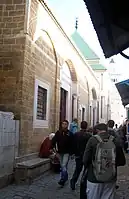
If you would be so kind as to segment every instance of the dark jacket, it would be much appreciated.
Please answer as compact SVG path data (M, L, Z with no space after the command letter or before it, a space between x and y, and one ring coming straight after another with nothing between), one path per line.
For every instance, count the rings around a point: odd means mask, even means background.
M108 133L113 136L116 136L116 131L112 128L108 127Z
M113 136L114 136L117 143L119 143L119 144L122 148L124 145L123 137L122 133L120 129L116 131L116 130L112 128L108 128L108 133Z
M126 125L124 125L120 128L119 128L117 132L119 132L119 133L122 138L124 143L127 141L127 136L126 138L127 133L127 129Z
M85 131L87 130L82 130L78 132L74 135L74 152L75 156L79 157L83 157L84 152L86 147L86 145L91 136L88 132Z
M97 181L94 174L93 167L93 163L92 165L93 160L95 160L96 149L98 142L98 141L94 136L92 137L91 137L87 144L84 154L83 161L85 169L88 169L88 178L87 176L88 181L92 182L93 183L101 183ZM123 151L121 147L115 138L114 137L114 142L116 146L116 169L117 171L117 166L124 166L125 164L125 157ZM107 134L101 135L102 139L107 139L109 136L108 132ZM115 182L117 178L117 172L116 175L112 181Z
M56 148L56 144L57 145L57 149L58 153L63 154L68 154L66 153L71 154L73 153L73 136L71 132L69 130L65 131L60 130L59 132L58 130L52 140L52 148Z

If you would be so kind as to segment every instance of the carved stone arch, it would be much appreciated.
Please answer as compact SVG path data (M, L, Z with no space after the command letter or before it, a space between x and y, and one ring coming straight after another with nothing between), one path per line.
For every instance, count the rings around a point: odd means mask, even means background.
M92 94L93 100L97 100L97 96L95 88L92 88Z
M77 74L74 66L71 60L70 61L69 59L65 61L67 64L69 68L71 76L72 81L76 83L77 83Z

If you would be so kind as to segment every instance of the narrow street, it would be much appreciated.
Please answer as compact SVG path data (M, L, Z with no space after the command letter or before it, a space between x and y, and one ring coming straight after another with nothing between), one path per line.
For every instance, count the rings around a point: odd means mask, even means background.
M60 188L57 183L59 176L55 174L49 172L41 176L35 180L33 182L31 185L23 185L17 186L14 184L15 185L11 185L1 190L0 191L0 199L79 199L79 184L78 182L77 188L75 192L71 191L69 187L69 183L68 182L64 188ZM129 156L127 156L127 165L124 167L119 169L118 173L119 173L118 179L119 189L118 188L116 199L128 199L129 197L129 167L128 169L129 161ZM72 172L74 168L73 166L74 164L72 160L69 165L70 177L72 173Z

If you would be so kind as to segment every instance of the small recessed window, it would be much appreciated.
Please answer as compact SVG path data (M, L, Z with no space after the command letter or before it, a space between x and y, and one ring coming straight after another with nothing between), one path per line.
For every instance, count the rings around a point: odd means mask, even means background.
M38 87L38 91L37 96L38 94L37 99L37 120L46 120L46 116L47 104L47 89L43 88L39 86Z
M34 108L33 123L33 127L36 128L48 128L49 126L49 120L50 104L50 85L46 83L36 79L35 82L35 89L34 104Z

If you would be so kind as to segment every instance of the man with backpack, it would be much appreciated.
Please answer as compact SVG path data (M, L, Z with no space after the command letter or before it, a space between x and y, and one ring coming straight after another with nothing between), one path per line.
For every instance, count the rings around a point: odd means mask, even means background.
M73 149L72 145L73 147L73 134L68 130L68 126L69 124L67 120L64 120L62 123L60 130L58 130L52 140L52 149L57 147L57 151L59 155L61 168L61 177L59 182L58 183L59 185L64 186L65 183L68 179L68 175L67 168L69 160L70 153L71 155L73 150Z
M76 165L74 173L70 182L71 189L74 190L75 190L75 185L82 170L83 166L83 156L85 149L86 145L88 141L91 136L90 133L87 132L87 125L88 125L86 121L82 121L81 124L81 130L74 135L74 149L75 159Z
M84 154L83 160L84 164L85 170L87 170L87 198L90 199L114 199L115 195L115 189L117 177L117 166L124 166L125 164L125 157L122 149L115 139L115 137L109 134L108 129L106 124L102 123L101 123L97 125L96 126L97 134L91 137L87 144Z

